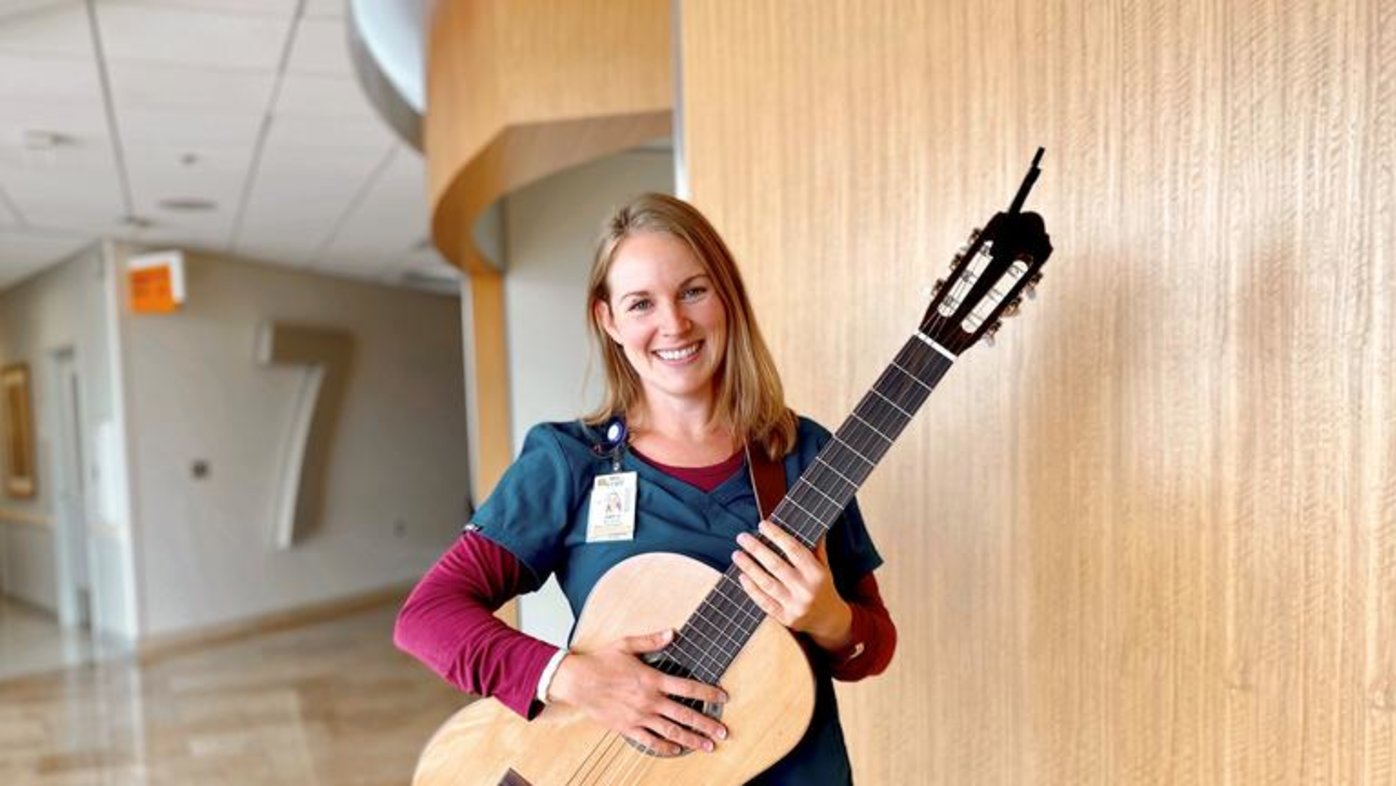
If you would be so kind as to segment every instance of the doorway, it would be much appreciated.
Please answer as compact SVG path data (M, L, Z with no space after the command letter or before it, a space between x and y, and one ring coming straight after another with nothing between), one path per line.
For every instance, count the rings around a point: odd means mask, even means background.
M93 626L90 572L89 568L86 487L87 447L84 443L80 371L75 349L69 346L52 353L56 443L53 460L54 511L56 528L54 548L58 586L58 608L60 624L64 627L90 630Z

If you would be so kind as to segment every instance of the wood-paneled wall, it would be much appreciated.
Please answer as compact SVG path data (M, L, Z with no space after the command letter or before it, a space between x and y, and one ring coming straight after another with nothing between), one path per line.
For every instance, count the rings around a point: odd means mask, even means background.
M1396 783L1396 93L1396 3L1380 0L1138 2L915 0L683 0L680 9L683 129L692 194L738 253L795 405L832 425L840 421L916 324L926 301L918 290L936 278L967 231L1006 206L1037 144L1049 150L1030 207L1044 215L1056 247L1040 297L1001 333L999 347L968 352L860 497L887 564L880 574L902 637L890 674L841 692L845 722L861 784Z
M561 4L547 0L449 0L437 4L430 24L424 137L433 241L445 257L471 277L463 295L467 312L467 406L471 409L472 489L477 503L483 501L514 457L513 440L509 430L509 393L501 260L488 260L476 245L473 232L481 214L504 195L541 177L669 134L672 115L671 12L664 0L574 0Z

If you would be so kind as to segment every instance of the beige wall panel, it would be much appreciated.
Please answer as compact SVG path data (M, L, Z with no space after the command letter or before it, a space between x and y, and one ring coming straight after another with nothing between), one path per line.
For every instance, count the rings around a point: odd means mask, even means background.
M430 30L427 80L428 107L424 130L434 240L448 258L468 271L483 263L471 243L470 230L481 211L504 194L542 176L668 134L672 102L671 9L664 0L570 0L565 4L544 0L453 0L439 4Z
M740 257L795 406L835 426L918 322L931 283L968 230L1006 206L1037 144L1049 150L1030 207L1044 214L1056 247L1040 298L1004 329L998 348L977 347L954 369L860 497L887 563L880 575L903 638L890 674L840 693L857 774L863 784L1396 783L1396 210L1396 5L1380 0L1325 0L1309 3L945 2L714 0L681 4L685 161L695 202L710 214Z

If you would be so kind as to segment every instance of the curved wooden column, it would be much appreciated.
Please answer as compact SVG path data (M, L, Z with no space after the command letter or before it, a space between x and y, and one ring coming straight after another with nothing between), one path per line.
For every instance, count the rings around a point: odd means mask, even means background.
M569 0L565 3L536 0L447 0L440 4L432 21L427 64L427 108L424 129L433 240L444 256L469 275L466 309L469 333L467 406L472 409L472 487L477 501L488 494L512 458L501 269L474 244L472 231L480 215L500 197L536 179L670 133L672 104L671 17L669 0Z

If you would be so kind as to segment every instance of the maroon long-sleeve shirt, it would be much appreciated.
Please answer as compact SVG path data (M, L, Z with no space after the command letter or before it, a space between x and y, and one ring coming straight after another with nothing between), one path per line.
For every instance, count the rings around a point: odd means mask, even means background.
M446 552L415 587L398 616L394 634L395 643L462 691L494 698L524 717L532 717L540 708L536 700L538 682L545 667L558 648L512 628L493 615L509 598L537 589L536 581L511 553L483 536L468 531ZM817 651L815 656L824 658L835 679L853 681L882 672L890 661L896 644L896 631L872 573L862 576L846 599L853 613L850 645L840 652ZM731 475L730 462L703 468L660 468L709 492Z

